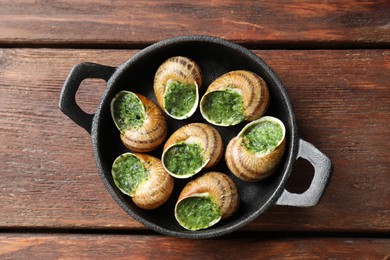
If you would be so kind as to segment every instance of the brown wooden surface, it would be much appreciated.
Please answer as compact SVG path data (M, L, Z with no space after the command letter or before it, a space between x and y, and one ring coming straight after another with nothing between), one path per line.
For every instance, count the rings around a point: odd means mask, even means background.
M240 259L324 259L325 255L329 259L353 259L353 256L362 256L356 259L390 259L390 241L385 239L371 239L339 238L335 239L323 238L287 238L283 239L271 237L231 237L208 240L181 240L158 236L135 236L131 237L124 235L42 235L28 234L24 235L14 234L0 236L0 258L5 259L25 259L34 256L40 259L113 259L130 259L235 259L239 252ZM214 253L217 248L219 253Z
M153 259L158 256L212 259L217 257L231 259L275 258L308 259L390 259L390 235L390 129L390 1L128 1L0 1L0 259L49 258L120 258ZM249 47L272 67L286 87L294 107L300 135L330 157L334 165L334 176L320 203L313 208L301 208L274 206L241 230L227 236L210 240L185 240L158 235L142 226L117 206L104 187L97 173L89 134L60 112L58 105L60 90L71 68L77 63L88 61L117 67L130 58L144 46L166 38L192 34L207 34L231 40ZM100 80L85 80L75 98L86 112L93 113L105 88L105 82ZM295 192L302 192L308 187L313 169L307 161L300 160L295 163L293 173L287 185L288 189Z
M271 65L284 84L293 102L301 137L312 143L332 159L335 170L331 183L320 204L312 208L274 207L248 226L245 230L337 231L371 232L375 231L390 232L389 208L390 204L388 143L390 139L390 131L388 127L390 106L388 78L390 74L390 51L385 50L313 51L254 51ZM2 181L0 185L2 204L0 218L4 227L118 228L143 228L140 224L123 212L113 201L100 180L94 162L90 137L86 131L76 125L58 110L59 94L64 80L72 66L83 61L91 61L116 67L137 51L112 50L13 49L1 51L3 68L0 72L1 87L0 92L0 129ZM104 81L91 80L82 85L78 98L81 105L86 111L93 112L104 88ZM310 180L312 169L308 163L299 163L295 168L293 178L289 183L289 189L304 189L302 182Z
M368 1L345 0L341 1L302 1L298 0L288 1L238 1L232 0L212 1L208 0L194 1L129 1L125 0L113 1L75 1L29 1L25 0L13 1L1 0L0 5L0 44L26 44L99 45L103 44L116 45L143 44L181 35L196 34L212 35L251 45L265 44L282 45L291 48L301 45L315 44L350 45L381 45L390 43L390 23L389 18L390 2L386 0Z

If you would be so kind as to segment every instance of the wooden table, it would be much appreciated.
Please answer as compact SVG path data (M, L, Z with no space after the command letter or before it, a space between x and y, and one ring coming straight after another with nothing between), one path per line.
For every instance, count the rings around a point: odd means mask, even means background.
M390 1L385 1L201 1L89 1L4 1L0 2L0 259L102 258L152 259L157 258L212 259L216 258L229 259L282 258L313 259L317 258L390 259L390 101ZM76 64L87 61L113 66L121 64L145 47L158 41L182 35L208 35L220 37L244 45L267 62L279 76L289 94L294 107L300 135L330 157L334 165L334 175L322 200L316 207L304 208L275 206L239 231L222 237L208 240L189 240L163 236L147 229L128 215L113 201L97 173L89 134L66 117L58 108L60 90L71 68ZM77 94L77 101L85 111L93 113L105 88L103 80L85 80ZM313 168L307 161L297 160L287 186L290 191L303 192L310 184Z

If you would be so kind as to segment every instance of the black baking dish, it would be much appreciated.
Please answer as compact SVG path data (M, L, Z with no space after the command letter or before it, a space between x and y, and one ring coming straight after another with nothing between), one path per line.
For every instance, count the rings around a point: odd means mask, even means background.
M223 235L234 231L249 223L273 205L283 205L301 207L313 206L318 203L330 179L332 171L331 161L315 147L299 137L293 109L287 93L281 82L268 65L260 58L242 46L222 39L208 36L184 36L165 40L154 44L142 50L117 68L91 63L82 63L75 66L66 80L61 93L60 102L60 109L76 123L88 131L91 135L97 168L106 188L113 198L128 214L148 228L167 235L185 238L209 238ZM254 72L263 78L268 85L271 98L271 102L266 114L279 118L286 125L286 150L284 158L279 168L266 180L259 182L244 182L234 177L228 170L223 160L217 166L212 169L226 173L232 178L238 187L240 198L240 205L238 210L231 218L224 220L208 229L196 231L188 231L182 228L175 220L173 210L178 195L185 184L188 180L175 180L174 192L166 204L155 210L143 210L134 205L129 197L120 192L116 187L111 176L111 166L116 157L122 153L129 151L120 143L119 133L112 120L110 112L110 103L115 94L121 90L128 90L142 94L156 102L153 91L153 78L158 67L168 58L177 55L186 56L197 62L201 69L204 83L200 91L200 96L204 93L208 85L216 78L226 72L238 69L244 69ZM76 93L82 80L87 78L99 78L107 81L107 87L94 114L88 114L79 107L75 100ZM288 179L295 161L300 157L306 159L313 165L315 172L310 186L307 191L301 194L294 194L287 191L284 187ZM167 117L169 130L168 136L180 127L191 122L201 122L208 123L200 116L199 107L195 114L187 120L179 121ZM216 127L223 138L225 147L231 138L236 135L245 123L232 127ZM159 158L163 149L159 149L150 153Z

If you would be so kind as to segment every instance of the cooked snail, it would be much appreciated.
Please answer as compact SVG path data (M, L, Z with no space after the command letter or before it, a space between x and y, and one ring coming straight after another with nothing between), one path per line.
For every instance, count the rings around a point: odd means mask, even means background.
M163 148L162 161L163 164L168 173L177 178L187 178L192 176L197 173L202 169L212 167L218 163L222 157L223 153L223 146L222 139L218 131L213 127L206 124L198 123L193 123L184 126L172 134L168 139Z
M278 166L283 156L285 149L285 134L286 132L284 124L277 118L269 116L265 116L246 125L235 138L230 141L226 149L225 160L230 171L240 179L248 181L259 181L269 176Z
M181 120L189 117L196 111L199 98L198 88L200 88L202 84L201 72L199 66L192 60L186 57L176 56L168 59L159 67L155 75L154 82L154 93L159 104L166 113L173 118Z
M122 143L131 150L135 152L148 152L154 150L163 142L167 134L167 123L163 112L153 101L139 94L127 91L120 91L113 99L111 103L111 114L116 126L119 130Z
M168 174L163 167L160 160L149 155L143 154L125 153L117 157L112 166L112 174L114 182L121 192L131 197L134 203L139 207L145 209L153 209L158 207L168 200L172 192L174 185L173 177Z
M257 119L263 115L268 107L270 98L267 85L263 79L253 72L242 70L236 70L224 74L211 83L205 93L200 102L200 110L203 117L209 122L215 125L226 126L236 125L244 121L251 121Z
M239 196L236 186L229 176L219 172L210 172L188 183L183 189L179 197L175 207L175 218L181 226L189 230L196 230L208 228L223 219L230 217L237 210L239 203Z

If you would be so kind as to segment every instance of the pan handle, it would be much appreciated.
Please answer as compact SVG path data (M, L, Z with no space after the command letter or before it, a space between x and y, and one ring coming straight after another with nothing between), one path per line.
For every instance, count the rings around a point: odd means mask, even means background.
M60 96L59 106L62 112L75 122L78 125L85 129L89 133L91 133L92 119L93 121L94 114L91 114L84 112L76 102L76 94L82 81L85 79L90 78L102 79L107 82L115 71L116 68L89 62L85 62L74 66L64 83Z
M307 160L313 165L314 169L314 175L311 183L309 188L305 192L301 194L291 193L285 189L280 197L276 203L276 205L281 205L301 207L308 207L313 206L317 204L321 198L330 180L333 168L332 164L329 158L311 144L301 139L299 141L299 148L297 158L302 158Z

